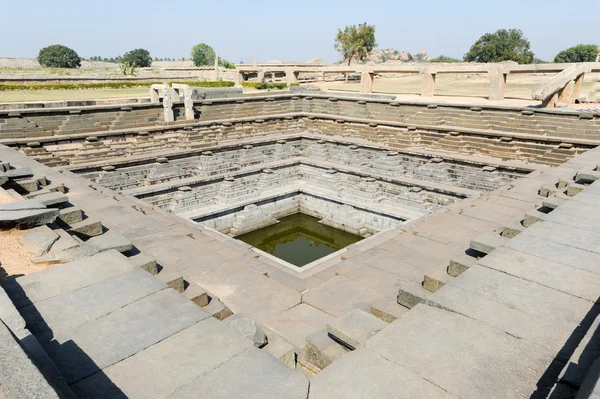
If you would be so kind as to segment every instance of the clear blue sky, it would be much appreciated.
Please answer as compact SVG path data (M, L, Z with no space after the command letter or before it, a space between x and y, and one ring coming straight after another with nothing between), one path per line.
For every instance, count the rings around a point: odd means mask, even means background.
M433 56L443 54L460 58L482 34L502 28L518 28L523 30L537 57L550 60L559 50L580 43L600 43L600 0L589 0L571 4L564 1L511 0L495 1L478 0L380 1L371 0L319 1L224 0L219 1L181 0L107 0L103 1L69 0L0 0L0 56L35 57L41 47L59 43L73 48L82 56L116 56L134 48L147 48L153 56L176 58L189 55L190 47L200 42L209 43L221 55L232 62L249 62L254 54L259 62L271 60L305 61L313 57L322 57L327 63L339 59L333 48L333 39L338 27L365 22L376 25L376 37L380 48L392 48L414 52L423 49Z

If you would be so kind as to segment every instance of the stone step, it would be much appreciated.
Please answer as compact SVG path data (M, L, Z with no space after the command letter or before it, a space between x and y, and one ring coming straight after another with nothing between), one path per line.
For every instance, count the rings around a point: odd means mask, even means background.
M158 275L158 267L157 262L155 258L145 253L141 252L137 254L129 257L127 259L137 267L139 267L153 275Z
M88 218L81 221L68 226L68 231L73 234L83 239L86 239L100 235L103 233L103 227L100 221L92 218Z
M525 213L523 220L523 226L527 228L541 220L545 220L547 215L546 213L541 212L537 210L531 210Z
M77 207L70 207L66 208L59 209L59 214L58 219L64 223L70 225L81 222L83 219L83 213L81 209Z
M503 228L501 232L501 236L508 239L513 238L524 231L526 227L519 221L514 221L516 222L509 223L505 226Z
M409 309L405 307L398 304L397 301L378 301L371 305L370 313L387 323L390 323L401 317L402 315L406 313Z
M349 349L353 350L365 344L366 341L386 326L386 323L373 315L360 309L355 309L327 324L327 332L333 339L345 346Z
M485 254L489 254L495 249L505 244L509 239L501 236L496 233L484 233L471 240L470 249Z
M335 360L343 356L349 352L349 350L331 338L325 329L314 333L306 337L306 345L299 357L298 361L304 364L308 363L315 366L319 370L323 370Z
M112 229L97 236L95 236L86 241L85 244L94 246L98 252L103 252L109 250L114 249L122 253L130 251L133 247L130 241L121 234Z
M219 320L224 320L234 314L230 309L217 298L209 294L209 303L203 309L210 313L212 317L213 317Z
M177 292L182 293L184 292L184 280L182 276L177 271L167 268L162 268L157 275L158 279L162 281Z
M190 300L200 307L206 307L209 303L208 295L207 291L198 285L192 282L189 282L183 293L182 292L183 296Z
M450 281L454 278L448 274L448 263L443 263L429 273L425 275L422 284L423 288L430 292L434 292L445 285L449 281Z

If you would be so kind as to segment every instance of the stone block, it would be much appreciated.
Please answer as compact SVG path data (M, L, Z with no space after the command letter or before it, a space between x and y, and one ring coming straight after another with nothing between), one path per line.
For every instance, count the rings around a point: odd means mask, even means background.
M498 247L504 245L509 239L503 237L496 233L484 233L471 240L470 247L473 250L481 253L488 254Z
M69 384L79 381L103 369L130 357L147 348L208 317L208 313L190 302L172 290L164 289L127 305L97 319L87 323L49 343L44 347Z
M3 204L0 204L0 212L8 211L35 210L44 210L47 208L42 204L35 200L23 200L21 201L16 201Z
M41 301L71 291L76 290L94 283L128 271L134 266L121 254L116 251L108 251L93 256L50 268L4 282L3 287L17 308Z
M310 394L311 399L339 399L362 398L393 399L400 398L423 399L452 399L456 397L421 377L418 373L411 371L392 362L375 353L367 348L362 347L337 360L326 369L311 379Z
M74 207L70 207L68 208L64 208L59 210L59 215L58 219L67 225L71 225L83 221L83 213L80 208Z
M180 293L184 293L184 280L182 276L176 271L171 269L163 268L157 275L158 279L160 280L176 291Z
M549 197L555 194L558 190L555 186L542 186L539 191L539 195L543 197Z
M296 367L296 361L297 355L294 346L289 343L282 338L276 333L271 334L267 333L268 343L263 349L277 359L290 368L295 369Z
M224 323L228 325L238 332L238 333L252 342L255 347L260 348L264 347L268 342L267 336L261 327L253 320L245 316L239 314L235 314L224 320Z
M370 338L386 326L387 324L373 315L364 311L359 309L355 309L339 318L327 325L327 332L336 340L346 346L351 350L363 345Z
M80 397L126 397L131 399L164 398L180 387L190 383L238 355L253 345L222 323L210 317L184 329L132 356L104 369L101 373L96 373L72 385L73 391ZM215 386L207 392L211 393L220 388Z
M21 313L26 321L29 328L43 345L53 339L59 339L77 328L138 300L166 288L167 287L151 275L138 268L134 268L129 271L107 279L99 281L77 290L67 292L40 302L20 308Z
M59 235L47 226L42 226L36 227L26 232L20 240L20 243L25 247L27 251L37 256L41 256L48 252L54 243L59 239Z
M47 207L56 207L60 205L64 204L68 202L68 198L65 194L58 192L51 192L51 193L35 196L35 200L41 203Z
M378 301L372 305L370 313L387 323L391 323L408 311L409 309L405 307L400 305L395 301Z
M542 202L542 206L543 206L550 209L555 209L561 205L563 205L568 200L554 196L550 197Z
M98 252L103 252L108 250L115 249L121 253L129 251L132 249L132 245L130 241L121 234L113 230L110 230L102 234L95 236L86 241L84 245L91 245L98 249Z
M30 228L51 223L58 217L58 210L54 209L32 209L30 210L0 210L0 229L17 228Z
M451 280L453 278L447 273L448 267L448 263L444 263L439 266L426 275L424 275L423 284L422 283L423 288L431 292L435 292L440 288L445 285L445 283Z
M221 302L218 298L209 296L209 303L203 309L211 314L211 316L219 320L224 320L234 314L226 305Z
M419 284L415 282L400 283L399 291L397 297L397 303L409 309L411 309L418 304L423 303L423 304L434 305L428 299L432 292L426 290Z
M289 368L267 353L256 348L250 348L239 355L231 359L194 381L178 389L172 394L168 396L169 399L188 398L197 396L199 392L209 392L212 399L232 399L236 398L255 399L306 399L308 395L308 381L304 376Z
M189 283L183 294L184 297L190 300L200 307L205 307L209 302L207 291L201 287L194 283Z
M29 177L33 176L33 172L31 168L14 168L16 169L11 169L7 170L4 172L6 176L10 179L17 179L22 178Z
M302 352L302 360L307 361L321 370L322 370L329 366L333 361L349 352L349 349L343 346L339 343L333 340L329 335L325 329L314 333L307 337L306 338L306 344Z
M503 227L501 235L502 237L510 239L513 238L525 230L525 228L521 223L517 222L512 222Z
M572 197L576 195L585 189L587 186L580 184L576 183L572 183L567 186L567 190L566 192L568 196Z
M158 275L158 266L155 258L142 252L136 255L128 257L129 261L133 263L137 267L139 267L144 270L154 275Z
M591 171L589 172L578 172L575 179L577 183L578 182L590 184L594 182L599 179L600 179L600 172L596 171Z
M546 214L536 210L532 210L525 213L523 221L523 226L527 228L539 221L547 219L546 218Z
M58 399L61 397L57 393L48 383L46 379L39 370L16 340L4 323L0 322L0 378L2 382L0 396L6 399L32 399L39 398Z
M86 239L100 235L103 233L103 228L101 222L92 218L88 218L80 222L74 223L73 225L69 225L69 232L83 239Z

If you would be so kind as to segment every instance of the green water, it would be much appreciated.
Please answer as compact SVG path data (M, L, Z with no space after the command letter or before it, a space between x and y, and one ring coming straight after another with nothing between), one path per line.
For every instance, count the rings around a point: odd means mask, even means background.
M318 223L319 219L300 213L280 219L280 223L235 237L246 243L296 266L301 267L358 241L363 240L360 236Z

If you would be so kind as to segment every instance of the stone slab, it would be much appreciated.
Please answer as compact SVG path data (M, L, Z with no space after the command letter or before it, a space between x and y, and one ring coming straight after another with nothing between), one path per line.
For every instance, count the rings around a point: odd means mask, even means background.
M339 317L354 309L362 309L368 312L372 304L378 301L386 299L384 295L378 291L374 290L345 277L342 275L334 278L326 282L317 288L309 291L303 294L302 301L335 317Z
M178 389L167 398L171 399L196 397L199 392L210 392L211 399L232 399L236 398L253 399L306 399L308 395L308 381L304 376L289 368L267 353L256 348L249 348L234 358L226 362L217 368L192 382Z
M111 278L106 279L74 291L69 292L20 308L21 313L26 321L29 329L35 334L39 341L43 343L53 339L58 339L73 330L85 324L156 292L167 288L165 285L148 273L138 268L134 268L129 271Z
M224 323L236 331L242 336L252 342L255 347L260 348L264 347L268 342L267 336L261 327L253 320L245 316L238 314L236 314L224 320Z
M485 254L489 254L497 248L505 244L508 240L507 238L503 237L496 233L485 233L471 240L470 248L474 250Z
M349 351L349 349L334 341L329 335L325 329L314 333L306 338L306 345L301 356L303 361L307 361L321 370L326 368L335 360L342 356L346 355Z
M120 252L126 252L132 250L132 245L130 241L121 234L113 230L110 230L100 235L91 238L84 244L91 245L98 249L98 252L103 252L108 250L115 249Z
M397 301L378 301L373 304L371 308L370 313L387 323L391 323L408 311L409 309L405 307L398 304Z
M46 344L45 349L70 385L135 354L140 351L200 321L210 317L208 313L184 298L173 290L165 289L150 295L84 325Z
M338 318L327 325L327 333L351 349L355 349L364 344L371 337L387 326L387 324L373 315L360 309L355 309Z
M4 211L27 210L42 210L47 208L45 206L36 200L20 200L22 201L17 201L1 204L0 205L0 212Z
M218 320L223 320L231 316L234 313L216 297L209 297L209 302L203 309L209 313L210 315Z
M333 322L336 318L324 312L305 303L301 303L281 313L275 317L265 322L263 324L293 344L298 352L302 350L306 344L306 338L317 331L325 329L328 323Z
M21 229L34 227L51 223L58 217L58 210L52 209L40 209L36 210L14 210L0 211L0 229L6 229L16 227Z
M59 395L48 383L45 378L40 372L15 339L8 328L0 321L0 379L2 383L0 394L4 399L31 399L38 398L59 399Z
M297 368L296 367L296 360L297 356L293 345L288 342L275 333L272 333L267 329L268 344L262 349L267 352L287 366L293 369Z
M32 229L25 232L19 242L25 247L27 251L37 256L41 256L48 252L54 243L59 239L59 235L47 226L43 225Z
M352 352L337 360L326 369L311 379L310 399L357 399L368 398L387 399L406 398L417 399L456 398L440 388L422 378L418 374L385 359L371 350L363 347Z
M17 308L34 303L71 291L79 289L105 279L110 278L130 270L134 267L123 255L116 251L112 250L86 258L53 267L28 275L4 282L3 287Z
M41 203L47 207L55 206L56 205L60 205L68 202L68 198L65 194L58 192L54 192L50 193L36 196L35 200Z
M160 398L167 396L179 388L212 370L251 347L251 343L232 330L213 318L207 318L139 352L132 356L104 369L102 373L97 373L76 383L72 387L75 393L82 397L97 396L118 397L135 399Z
M203 288L194 283L189 283L184 292L182 293L184 297L192 301L197 305L201 307L208 305L209 301L208 295L207 291Z
M597 242L600 242L600 232L598 233L592 231L564 225L548 221L542 221L544 222L539 222L529 228L526 235L534 235L539 237L543 237L548 240L592 252L600 253L600 247Z
M407 368L438 387L452 394L465 399L529 397L535 389L537 381L556 355L530 342L518 339L476 320L471 319L459 314L424 305L417 305L411 311L385 328L367 342L366 347L398 365Z
M131 262L136 266L154 275L158 274L158 266L155 258L146 254L142 252L141 253L131 256L127 259Z

